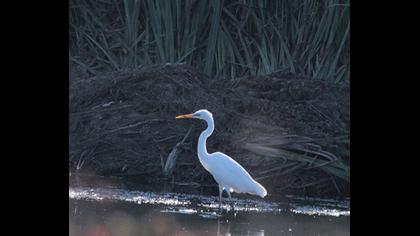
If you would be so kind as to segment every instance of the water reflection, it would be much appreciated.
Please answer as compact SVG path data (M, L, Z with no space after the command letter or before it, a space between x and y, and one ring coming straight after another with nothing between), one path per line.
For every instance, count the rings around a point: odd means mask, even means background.
M243 230L240 226L239 228L232 231L231 228L231 223L228 221L225 222L225 221L219 219L217 222L217 236L231 236L233 231L233 233L236 233L242 235L242 233L246 233L246 235L263 236L264 236L264 231L263 229L259 230Z
M349 235L349 216L337 216L329 215L325 216L320 214L310 215L304 212L295 213L291 210L284 210L281 203L260 202L252 200L237 199L238 210L230 212L227 204L224 209L222 213L212 206L218 200L208 197L168 193L131 192L120 189L97 189L71 188L69 194L70 236L75 235L87 236L119 235L123 236L128 235L217 235ZM306 206L297 201L291 204L293 210L301 206ZM338 207L334 210L340 211L349 210ZM328 202L331 211L333 202ZM313 211L317 211L317 208L309 208ZM324 210L322 204L317 206Z

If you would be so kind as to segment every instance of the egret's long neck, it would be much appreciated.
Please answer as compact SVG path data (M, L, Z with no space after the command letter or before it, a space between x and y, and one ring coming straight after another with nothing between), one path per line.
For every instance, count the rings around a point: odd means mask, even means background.
M213 119L210 119L206 120L208 127L203 131L199 137L198 144L198 154L200 161L203 161L208 157L209 153L207 152L206 143L207 138L213 133L214 129L214 124Z

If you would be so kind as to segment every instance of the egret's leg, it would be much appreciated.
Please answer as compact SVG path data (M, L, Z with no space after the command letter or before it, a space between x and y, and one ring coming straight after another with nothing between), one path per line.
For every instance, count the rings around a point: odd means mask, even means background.
M227 192L229 199L230 205L233 211L234 211L234 207L233 202L231 198L231 194L229 190Z
M222 199L223 188L220 184L219 186L219 208L221 211L222 207L221 209Z

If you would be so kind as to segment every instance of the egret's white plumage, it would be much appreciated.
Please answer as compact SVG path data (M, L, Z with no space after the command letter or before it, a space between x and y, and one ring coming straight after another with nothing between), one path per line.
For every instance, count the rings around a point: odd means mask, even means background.
M231 198L230 193L232 192L253 194L262 197L266 197L267 192L263 186L254 180L246 170L238 163L226 154L219 152L208 154L206 146L206 140L214 132L214 122L212 114L206 110L200 110L191 114L177 116L176 119L185 118L195 118L205 120L208 126L200 135L198 143L198 155L200 162L207 171L211 173L215 180L219 185L219 192L220 202L223 190L227 191L229 198Z

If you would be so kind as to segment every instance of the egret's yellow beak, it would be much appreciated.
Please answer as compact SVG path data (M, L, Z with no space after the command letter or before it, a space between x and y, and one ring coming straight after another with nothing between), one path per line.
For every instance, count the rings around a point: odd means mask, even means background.
M193 118L193 113L189 114L180 115L176 116L176 119L180 119Z

